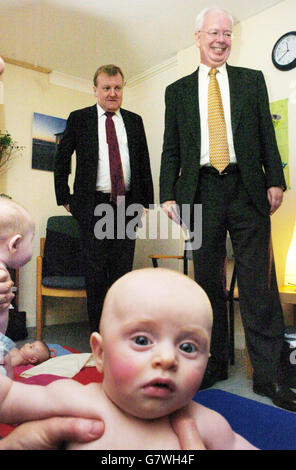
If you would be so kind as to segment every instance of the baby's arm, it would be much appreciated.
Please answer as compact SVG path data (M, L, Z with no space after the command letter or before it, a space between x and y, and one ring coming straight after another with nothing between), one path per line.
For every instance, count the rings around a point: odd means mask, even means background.
M214 446L209 448L221 450L259 450L239 434L235 433L225 418L217 413L215 431L212 435L210 446Z
M233 431L227 420L220 414L201 405L194 403L190 406L191 411L193 414L205 447L209 450L257 450L254 446L243 437Z
M94 405L94 400L90 399L92 394L92 385L84 386L73 380L67 379L58 380L46 386L30 385L19 383L11 380L7 377L0 375L0 421L11 424L20 423L25 421L58 416L77 416L93 418L100 418L100 414ZM91 394L87 394L88 390Z

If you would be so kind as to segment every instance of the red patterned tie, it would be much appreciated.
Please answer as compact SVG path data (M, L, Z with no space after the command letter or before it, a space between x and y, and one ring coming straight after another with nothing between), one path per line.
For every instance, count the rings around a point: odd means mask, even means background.
M112 118L115 113L111 112L106 112L106 134L109 151L109 160L111 183L111 201L117 204L117 196L123 196L125 193L125 188L123 172L118 142L116 134L115 126Z

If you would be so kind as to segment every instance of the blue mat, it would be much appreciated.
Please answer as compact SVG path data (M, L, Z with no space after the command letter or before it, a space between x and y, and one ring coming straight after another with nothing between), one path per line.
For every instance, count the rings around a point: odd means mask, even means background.
M48 343L47 342L47 346L51 349L54 349L56 352L56 356L58 356L72 354L71 352L58 344Z
M296 413L289 412L273 406L268 405L227 392L217 389L209 389L198 392L193 399L199 403L218 412L225 417L230 424L233 430L244 437L255 446L262 450L296 450Z

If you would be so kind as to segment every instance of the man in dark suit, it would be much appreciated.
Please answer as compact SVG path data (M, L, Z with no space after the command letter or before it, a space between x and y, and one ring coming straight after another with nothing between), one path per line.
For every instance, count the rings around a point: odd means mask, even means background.
M166 214L177 222L176 207L185 215L185 206L191 206L191 220L194 204L202 204L202 247L193 251L195 279L205 289L212 303L214 320L211 344L211 354L202 387L206 388L228 377L228 345L227 312L224 284L224 272L226 236L228 230L232 241L238 276L240 307L247 345L254 371L253 388L256 393L271 397L275 404L296 411L296 395L280 382L279 366L283 340L284 325L275 272L271 245L270 216L281 205L285 182L269 108L268 96L263 75L260 71L226 65L231 49L233 19L226 11L215 8L203 10L196 20L195 40L200 50L201 64L197 71L168 86L166 92L166 105L165 128L160 179L160 201ZM219 127L213 133L212 109L208 100L210 72L217 76L223 118L224 138ZM217 158L224 161L222 169L215 161L213 146L220 147ZM186 221L192 233L196 232L196 220ZM221 147L225 137L226 149ZM219 137L212 146L216 133Z
M136 234L136 224L131 216L127 217L125 212L131 204L136 204L140 212L153 203L153 187L147 143L142 119L139 115L120 108L122 101L124 77L119 67L112 65L99 67L94 76L94 93L97 99L97 104L71 113L68 119L66 128L56 154L54 175L56 196L58 205L63 205L78 220L81 230L86 259L86 276L87 306L91 330L97 330L104 298L107 290L114 281L132 269ZM109 161L109 148L114 149L114 136L108 137L107 119L115 128L117 153L116 174L113 181L114 164ZM68 180L71 158L74 151L76 152L76 168L73 194L70 194ZM139 223L141 213L137 219Z

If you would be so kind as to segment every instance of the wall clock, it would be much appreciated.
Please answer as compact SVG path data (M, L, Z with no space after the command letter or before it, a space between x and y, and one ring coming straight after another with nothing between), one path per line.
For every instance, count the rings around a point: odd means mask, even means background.
M296 65L296 31L293 31L286 33L278 39L273 48L272 53L272 61L275 66L280 70L285 71L293 69Z

